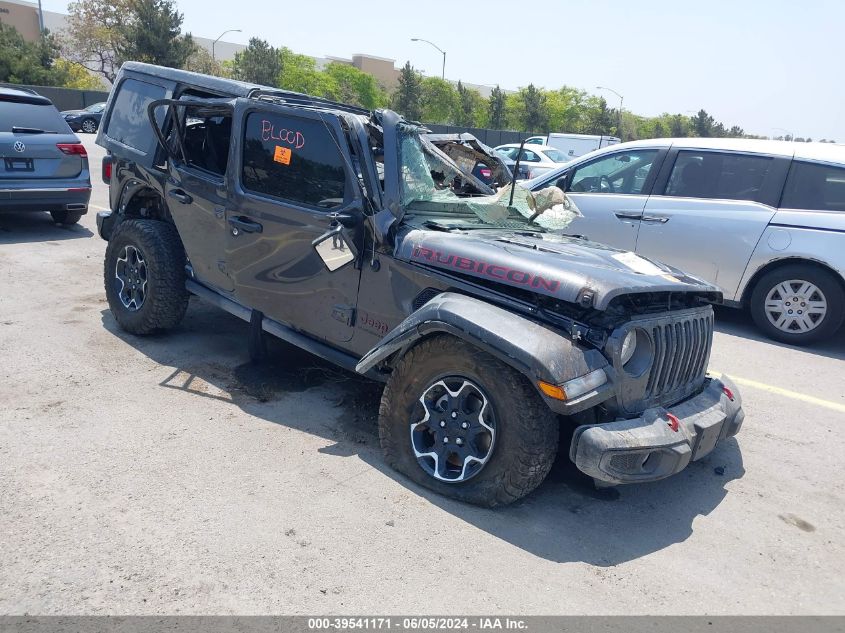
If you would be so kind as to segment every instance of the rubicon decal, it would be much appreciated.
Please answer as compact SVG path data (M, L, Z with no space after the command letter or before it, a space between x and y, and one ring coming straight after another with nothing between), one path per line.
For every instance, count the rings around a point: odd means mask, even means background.
M491 278L512 285L529 287L547 294L555 294L561 285L559 281L521 270L507 267L461 256L438 251L421 246L415 246L412 255L412 260L428 263L443 268L447 267L476 276Z

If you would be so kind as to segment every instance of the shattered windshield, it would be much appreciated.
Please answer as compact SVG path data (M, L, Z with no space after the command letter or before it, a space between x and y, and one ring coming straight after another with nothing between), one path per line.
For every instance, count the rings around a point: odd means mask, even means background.
M480 180L473 173L475 165L458 165L430 142L420 137L418 127L400 126L401 191L403 205L407 214L449 228L481 228L490 227L524 229L529 228L555 230L565 229L580 213L563 191L555 186L536 192L532 192L518 185L509 184L496 191Z

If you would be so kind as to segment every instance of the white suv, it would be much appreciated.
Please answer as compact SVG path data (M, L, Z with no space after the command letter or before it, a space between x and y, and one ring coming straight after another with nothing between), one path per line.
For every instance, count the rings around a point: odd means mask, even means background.
M566 231L671 264L721 287L726 305L749 308L756 323L770 338L798 345L829 338L839 329L845 317L845 147L831 144L731 139L684 138L635 141L597 150L524 184L535 191L553 183L567 191L584 216L575 220Z

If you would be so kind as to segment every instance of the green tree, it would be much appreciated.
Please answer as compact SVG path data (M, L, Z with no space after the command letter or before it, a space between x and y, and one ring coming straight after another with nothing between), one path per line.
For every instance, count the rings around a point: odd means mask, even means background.
M392 107L401 114L408 120L419 121L422 117L422 79L420 75L411 65L408 60L405 65L400 71L397 86L392 99Z
M183 68L190 71L205 74L217 76L230 76L229 71L225 70L222 64L214 59L209 51L205 48L201 46L197 46L194 51L184 64Z
M582 130L584 134L609 135L615 131L617 136L621 138L621 131L619 128L619 112L608 108L606 100L602 97L590 97L585 105L584 124Z
M451 83L440 78L432 77L425 77L421 83L421 96L422 118L425 123L445 124L454 123L454 114L458 107L459 100L457 91Z
M480 126L484 111L484 100L479 91L465 86L459 80L457 86L457 95L458 99L457 108L454 116L455 124L468 127L475 127Z
M81 90L103 90L102 78L95 75L85 67L81 65L62 58L57 58L54 63L53 69L62 76L62 87L71 88Z
M728 136L734 138L742 138L745 134L743 128L735 125L728 130Z
M384 107L387 103L387 94L379 85L373 76L348 64L336 63L330 63L323 71L329 81L328 85L330 92L326 97L345 103L371 109Z
M568 86L563 86L559 90L546 92L546 96L549 112L548 130L557 132L582 133L585 127L595 122L589 121L589 106L586 102L587 97L585 92Z
M131 0L132 15L126 30L126 40L118 50L120 59L140 61L181 69L194 52L196 46L190 34L182 35L181 28L183 21L183 14L179 13L174 0Z
M61 67L56 67L54 63L59 54L58 44L50 34L45 32L44 36L36 42L27 42L14 27L0 21L0 81L4 82L35 85L63 85L68 76Z
M544 132L548 130L550 114L547 101L547 97L543 90L539 89L532 84L527 87L520 89L517 95L517 101L521 103L519 124L521 130L532 132Z
M117 52L126 48L128 24L132 16L130 0L78 0L68 5L68 16L65 30L60 35L60 41L63 57L93 70L104 77L109 83L113 83L120 66Z
M696 136L701 137L708 137L713 136L715 122L714 118L703 109L701 109L695 116L691 118L692 126Z
M295 53L284 46L280 51L281 63L281 71L275 85L281 88L314 96L327 97L332 96L332 81L327 75L317 70L315 60L309 56Z
M506 126L505 95L498 85L491 91L488 103L489 120L488 125L493 129L502 129Z
M280 50L271 46L268 42L262 39L253 37L249 41L247 47L242 51L236 53L232 65L232 73L234 78L244 81L267 86L277 86L282 70L282 59Z

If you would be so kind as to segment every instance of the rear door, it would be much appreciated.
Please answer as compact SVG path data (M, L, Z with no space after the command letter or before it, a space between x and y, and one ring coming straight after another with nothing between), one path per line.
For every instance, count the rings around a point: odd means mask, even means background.
M342 222L350 225L348 245L339 235L329 239L325 246L342 261L347 255L346 250L360 252L361 238L362 200L354 173L345 133L335 115L241 99L236 107L235 118L237 127L233 149L237 158L237 166L230 181L231 204L228 211L227 263L235 283L235 294L240 303L316 337L332 342L347 341L352 338L360 275L359 259L333 270L334 264L322 259L314 243Z
M583 235L589 239L625 250L633 251L636 247L637 233L650 188L666 150L657 148L636 148L606 154L573 166L556 182L549 182L565 189L584 217L578 217L567 227L567 233Z
M170 108L169 136L165 142L170 151L167 163L168 175L164 187L164 194L169 211L177 227L195 276L205 284L226 292L234 290L234 283L226 265L227 209L231 200L226 183L231 142L234 101L216 100L205 102L188 98L186 101L170 100L156 110Z
M672 151L644 211L636 247L638 254L665 262L719 286L727 299L733 299L752 252L773 215L790 160L762 154L692 149L681 149Z

